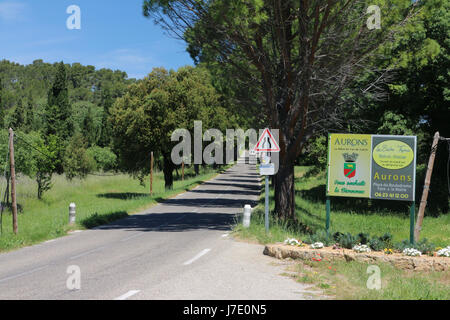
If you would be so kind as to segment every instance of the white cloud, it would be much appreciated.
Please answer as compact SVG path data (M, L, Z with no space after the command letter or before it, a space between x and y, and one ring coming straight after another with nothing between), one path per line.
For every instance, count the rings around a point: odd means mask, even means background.
M2 1L4 2L0 2L0 20L7 21L13 21L22 20L24 16L24 11L26 7L27 6L23 3L18 2L14 1Z

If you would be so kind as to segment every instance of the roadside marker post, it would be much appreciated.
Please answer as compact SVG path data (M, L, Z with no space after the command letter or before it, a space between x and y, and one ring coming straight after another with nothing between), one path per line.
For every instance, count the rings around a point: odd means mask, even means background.
M261 162L259 169L260 171L260 175L265 176L265 228L267 234L269 231L269 176L275 175L275 165L271 161L270 152L280 152L280 149L277 143L269 129L265 129L262 134L253 150L250 151L253 153L262 153Z

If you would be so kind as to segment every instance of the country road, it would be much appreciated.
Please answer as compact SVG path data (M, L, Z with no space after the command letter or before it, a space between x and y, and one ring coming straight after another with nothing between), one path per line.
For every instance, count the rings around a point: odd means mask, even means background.
M310 296L305 286L281 275L284 270L284 263L262 254L263 246L233 240L229 234L237 213L241 212L245 204L254 205L259 196L260 179L254 165L244 164L241 157L237 164L224 173L194 189L157 205L143 212L95 229L79 232L40 244L0 255L0 299L86 299L90 300L105 299L252 299L306 299ZM70 275L66 272L69 266L79 266L81 285L80 290L68 290L66 283Z

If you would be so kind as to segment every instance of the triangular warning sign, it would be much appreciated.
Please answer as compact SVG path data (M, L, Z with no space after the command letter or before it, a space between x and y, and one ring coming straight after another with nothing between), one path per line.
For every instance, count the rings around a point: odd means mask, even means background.
M253 150L256 152L280 152L280 148L278 144L275 140L272 134L269 129L265 129L263 133L259 139L258 142Z

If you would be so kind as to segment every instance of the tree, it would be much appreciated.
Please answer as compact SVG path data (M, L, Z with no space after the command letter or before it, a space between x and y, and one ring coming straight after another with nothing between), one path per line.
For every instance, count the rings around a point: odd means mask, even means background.
M71 108L68 94L66 70L64 63L62 61L58 66L56 76L51 89L49 90L48 97L48 102L46 112L46 135L54 135L58 137L62 140L64 140L71 136L72 131L71 116Z
M95 160L88 155L87 148L87 144L82 134L77 132L72 138L69 143L66 149L63 163L64 169L67 179L71 180L76 177L84 178L91 172L95 169Z
M309 1L277 0L251 0L247 1L233 0L209 1L187 0L145 0L143 7L144 15L152 17L173 35L188 42L190 54L200 61L212 61L234 67L234 76L253 88L257 84L260 98L264 102L263 109L270 127L280 130L280 167L275 179L275 209L280 218L295 220L294 182L294 163L311 137L328 129L341 129L343 109L350 103L341 97L361 72L374 73L369 66L380 45L391 35L391 25L402 22L410 13L411 0L380 1L383 26L380 30L369 30L366 26L368 1L352 0L313 0ZM376 89L384 79L381 72L368 87L358 89L364 93Z
M170 190L173 186L173 171L175 167L171 158L171 151L176 143L171 141L172 132L176 129L183 128L193 133L194 120L203 120L205 124L213 123L217 116L226 112L220 105L217 93L211 85L209 77L205 70L189 67L184 67L176 71L168 71L162 68L155 68L146 78L130 86L127 93L121 98L117 99L111 113L111 121L114 134L114 146L119 158L120 167L142 179L144 175L148 174L150 165L149 158L150 152L158 153L163 159L163 168L166 188ZM227 118L225 115L222 119L221 126L226 125Z
M24 120L25 112L22 101L22 99L19 99L17 105L14 110L10 119L9 127L16 129L20 129L24 125L25 119Z

